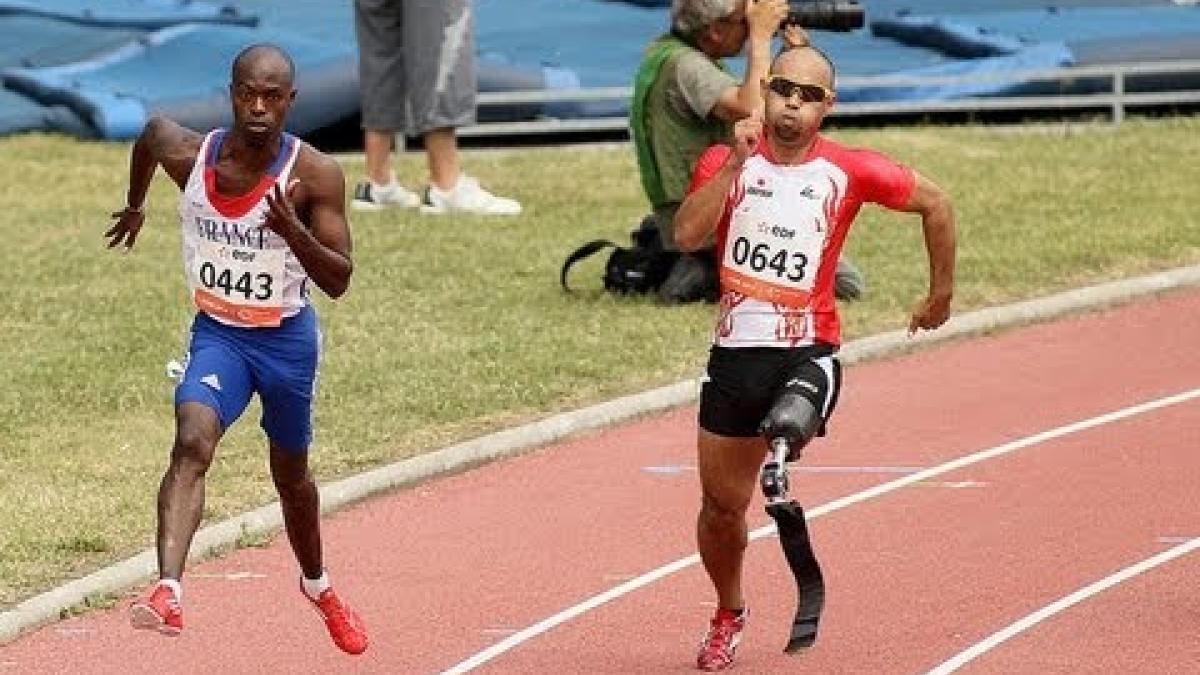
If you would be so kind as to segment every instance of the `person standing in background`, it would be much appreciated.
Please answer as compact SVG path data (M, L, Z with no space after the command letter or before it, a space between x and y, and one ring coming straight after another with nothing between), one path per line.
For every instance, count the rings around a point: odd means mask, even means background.
M463 213L512 216L522 213L518 201L492 194L462 170L455 129L475 123L477 84L472 13L468 0L354 0L354 15L359 54L359 69L367 176L356 185L351 205L358 210L376 210L393 207L417 208L429 214ZM419 194L398 183L391 164L396 134L422 138L429 172L426 188Z

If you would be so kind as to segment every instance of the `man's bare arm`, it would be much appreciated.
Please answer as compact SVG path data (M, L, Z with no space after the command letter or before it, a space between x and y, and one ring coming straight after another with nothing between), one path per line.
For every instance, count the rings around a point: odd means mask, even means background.
M131 151L129 179L125 208L110 215L118 221L104 235L109 238L109 249L123 243L127 250L133 246L144 222L144 206L147 193L157 167L161 164L166 172L179 187L183 188L194 164L202 138L200 134L184 127L164 117L156 116L150 118L135 142Z
M185 186L204 136L165 117L155 116L150 118L135 143L132 151L130 181L127 205L140 207L144 202L145 196L155 169L161 164L164 170L181 190Z
M929 288L927 297L918 304L911 317L909 328L910 333L923 329L930 330L939 327L948 319L953 292L956 260L956 225L952 206L948 196L937 184L917 173L915 189L908 203L900 210L921 215L925 243L929 261Z
M710 114L726 122L733 122L750 116L754 111L762 108L764 104L761 84L770 71L772 38L786 15L788 7L785 0L751 0L747 5L747 22L749 34L747 42L747 62L744 82L739 86L729 87L720 95Z
M684 251L695 251L705 246L718 224L724 208L725 200L745 161L754 154L762 133L763 123L761 113L757 113L737 122L733 130L733 145L725 161L713 177L684 199L673 220L674 234L677 246Z
M316 285L331 298L340 298L348 288L353 269L351 258L352 243L345 211L345 182L343 170L333 159L306 146L298 160L292 184L284 191L278 187L267 195L269 210L266 225L282 236ZM300 204L303 220L297 213L294 204Z
M694 192L688 195L681 204L675 215L673 223L676 244L681 251L688 252L696 251L702 248L715 230L722 214L727 195L740 170L740 165L731 154L715 176Z

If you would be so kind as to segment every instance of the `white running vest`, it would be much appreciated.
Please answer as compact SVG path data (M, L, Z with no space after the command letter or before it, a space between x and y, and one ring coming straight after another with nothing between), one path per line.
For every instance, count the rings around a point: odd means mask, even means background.
M795 166L780 166L757 154L746 161L731 191L731 213L721 232L719 254L722 300L714 343L730 347L795 347L821 340L836 343L837 337L823 334L815 319L828 309L820 296L831 294L828 269L836 265L843 231L834 244L834 232L849 225L838 223L836 215L847 192L848 176L841 168L821 158Z
M179 213L182 230L183 263L190 294L198 310L227 325L243 327L273 327L299 312L307 303L307 273L282 237L262 223L269 209L264 195L278 182L285 190L302 143L293 136L284 133L279 155L258 184L247 194L232 196L217 194L215 165L226 130L218 129L206 135L180 200Z
M801 164L780 165L768 156L769 144L763 140L757 153L744 162L728 192L716 231L716 254L720 269L721 300L713 343L722 347L798 347L816 343L841 344L840 324L834 292L837 263L850 228L863 204L874 203L899 211L911 200L916 184L916 172L876 151L845 146L818 135ZM694 192L717 175L733 152L729 145L712 145L697 161L689 192Z

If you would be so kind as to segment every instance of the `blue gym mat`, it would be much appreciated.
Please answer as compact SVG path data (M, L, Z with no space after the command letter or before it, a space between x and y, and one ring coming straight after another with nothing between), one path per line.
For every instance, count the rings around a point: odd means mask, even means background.
M258 21L257 17L243 13L236 5L186 0L80 0L0 0L0 15L14 15L37 16L90 26L110 26L153 30L185 22L207 22L236 25L255 25Z
M198 129L228 123L228 63L236 51L253 42L273 41L288 49L297 62L300 94L291 118L292 131L301 135L353 118L358 112L357 57L351 2L323 0L0 0L0 135L35 129L50 129L83 136L124 139L137 133L149 114L164 113ZM1031 0L864 0L871 28L845 33L813 32L814 41L831 55L841 76L973 73L1125 61L1200 58L1200 6L1178 6L1164 0L1062 0L1053 4ZM669 28L668 0L474 0L480 91L628 86L646 43ZM928 87L839 88L843 101L916 101L1035 91L997 82L984 85ZM481 109L481 121L500 121L535 117L624 114L625 102L606 104L517 105ZM1152 86L1174 86L1183 81L1159 78ZM741 74L742 59L731 59L730 68Z

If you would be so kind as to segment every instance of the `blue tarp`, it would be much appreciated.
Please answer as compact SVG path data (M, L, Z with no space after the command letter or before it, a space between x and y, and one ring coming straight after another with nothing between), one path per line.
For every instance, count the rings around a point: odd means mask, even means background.
M230 123L230 108L227 91L229 63L239 50L255 42L273 42L287 49L297 63L299 96L288 119L291 130L302 135L352 118L358 113L357 53L349 5L322 1L305 7L305 0L267 6L263 23L252 2L239 9L184 0L121 0L116 4L91 0L53 0L36 4L0 2L0 74L8 91L0 104L0 134L35 129L52 129L77 134L83 124L91 136L127 140L138 133L151 113L162 113L197 129ZM495 59L482 62L478 74L481 92L578 87L574 72L540 65L529 66ZM479 118L488 121L577 112L573 106L525 104L483 111ZM143 28L167 23L169 27L151 31ZM63 110L74 111L74 116L63 117Z
M250 42L273 41L287 48L298 62L301 94L292 117L293 131L303 134L357 115L357 54L350 2L327 0L0 0L0 77L7 88L0 100L0 134L40 127L108 138L129 138L152 112L164 112L198 129L228 122L228 60ZM814 40L833 57L840 75L954 75L1117 61L1129 58L1200 58L1200 7L1171 6L1149 0L1060 0L1053 11L1032 0L867 0L868 17L877 28L846 33L814 33ZM548 88L629 86L645 43L669 27L667 0L474 0L481 91ZM844 101L911 101L1030 91L995 82L967 87L839 88ZM481 109L481 120L524 119L537 115L571 116L624 114L625 102L606 104L519 105ZM731 59L732 70L742 73L743 61Z
M354 54L338 47L286 33L274 33L243 27L186 23L149 34L100 58L46 68L16 68L5 71L7 87L42 103L65 105L77 111L103 138L124 139L135 137L152 113L163 113L188 126L205 127L229 122L228 71L232 59L244 46L265 38L287 49L297 64L298 87L311 93L297 100L289 119L293 129L312 131L354 114L358 107L358 91L353 79L358 65Z
M42 17L96 27L109 26L153 30L175 25L183 21L255 26L258 21L257 17L243 13L235 4L219 4L189 0L105 0L101 2L90 0L0 0L0 15L10 14Z
M0 89L0 133L13 133L51 129L56 129L81 137L91 137L95 135L89 126L71 109L60 105L43 105L19 94Z
M144 31L136 29L91 27L37 16L15 15L0 15L0 69L12 67L40 67L60 65L90 58L113 50L143 35Z
M900 15L871 22L873 34L937 51L963 60L943 65L906 70L903 75L958 75L985 74L1138 61L1200 59L1200 8L1158 6L1154 7L1119 7L1012 9L971 14L932 16ZM873 88L859 92L842 88L838 94L845 101L947 100L980 95L1049 93L1060 92L1085 93L1105 89L1110 85L1085 79L1062 86L1049 83L1016 83L994 80L975 84ZM1196 87L1195 77L1130 77L1126 88L1131 91Z
M96 26L115 26L153 30L184 22L254 25L258 23L258 18L245 13L233 4L215 4L190 0L107 0L103 2L92 0L0 0L0 14L21 14L25 16L51 18L78 24Z

